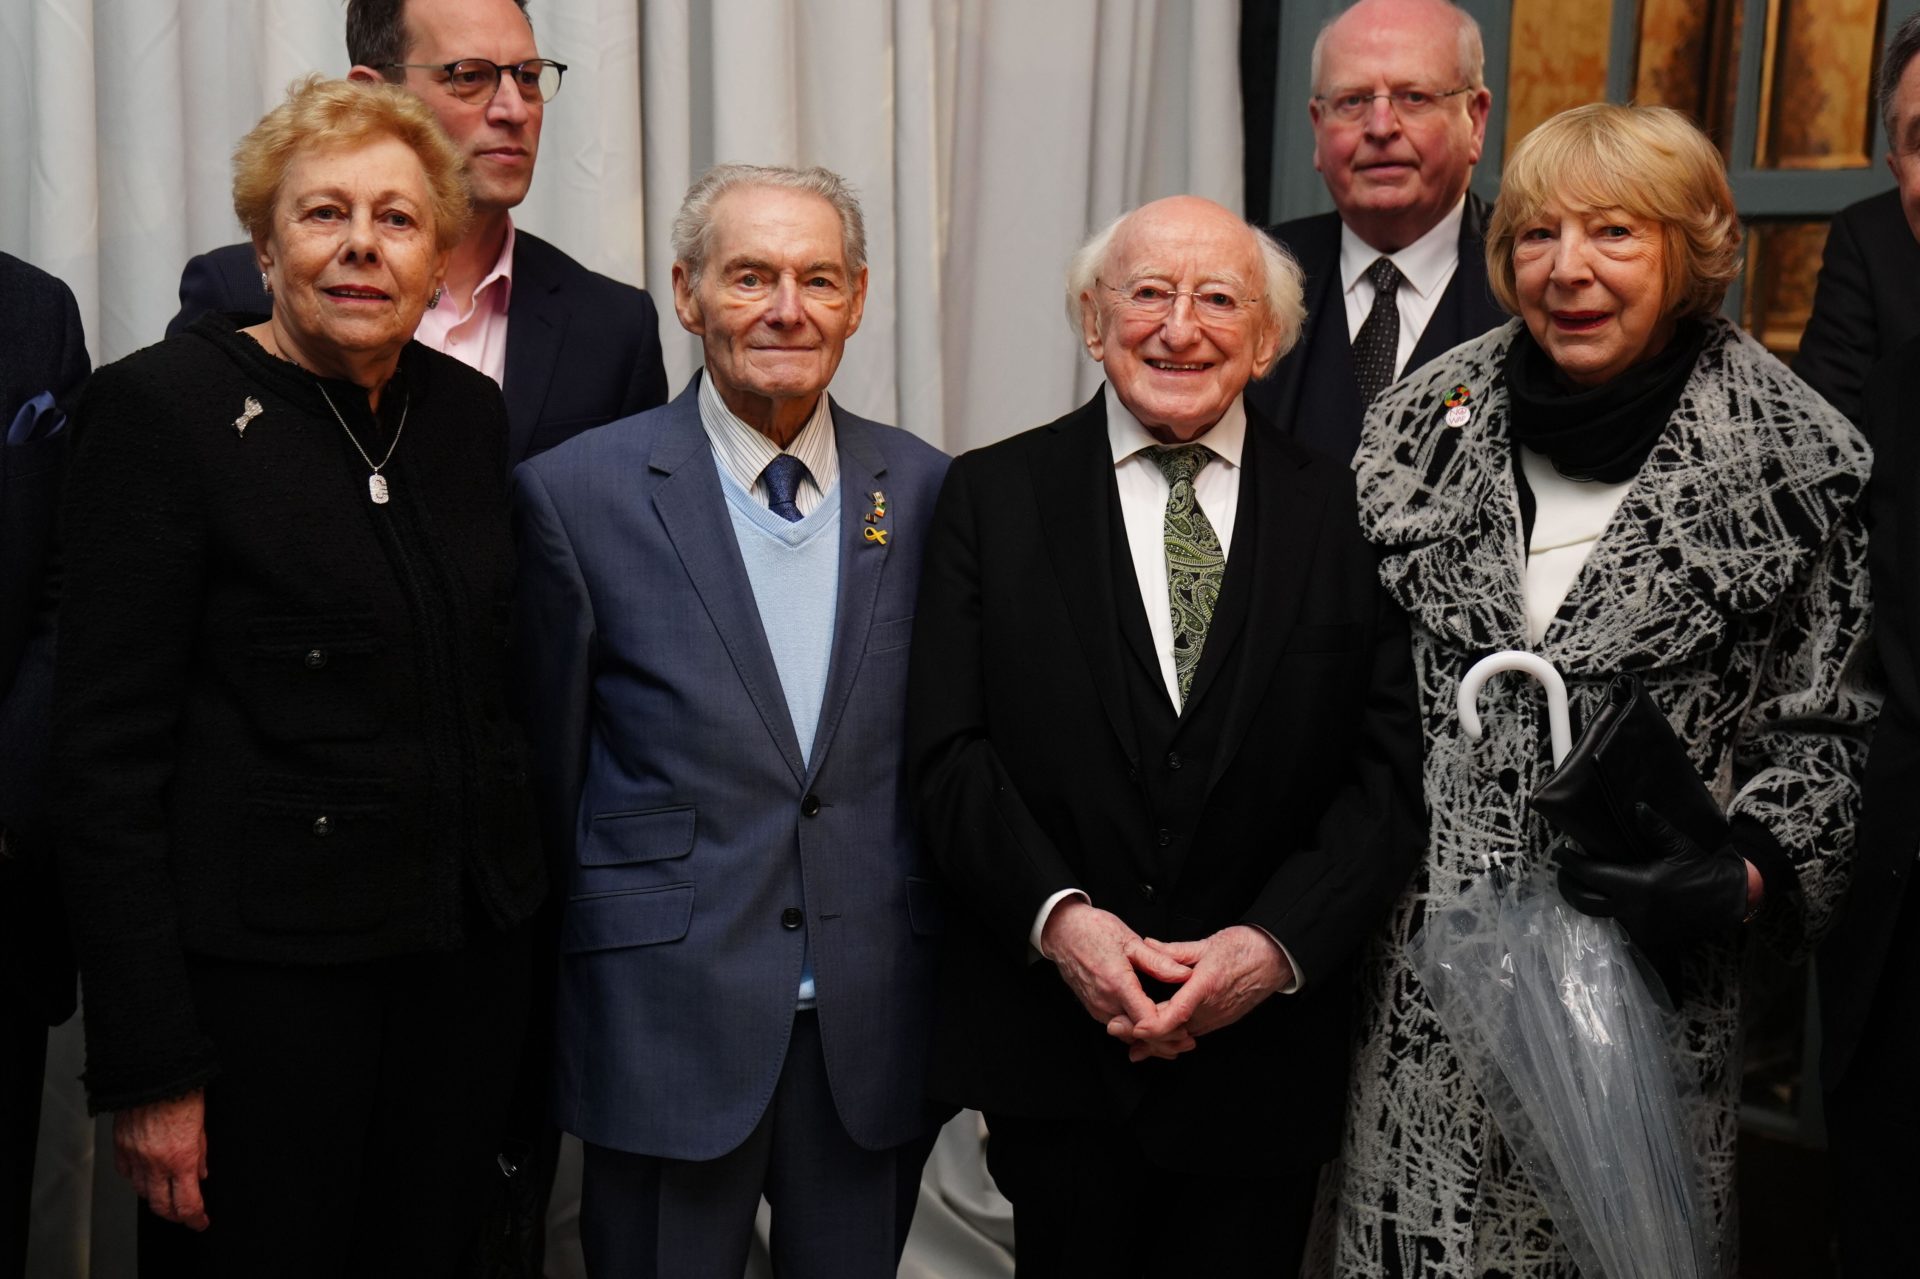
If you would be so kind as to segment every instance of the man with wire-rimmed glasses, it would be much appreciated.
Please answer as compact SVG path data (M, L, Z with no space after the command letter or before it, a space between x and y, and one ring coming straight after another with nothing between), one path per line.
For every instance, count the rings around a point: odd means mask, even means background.
M1304 272L1308 322L1300 342L1268 377L1248 388L1248 399L1297 439L1346 460L1357 446L1362 415L1374 396L1399 375L1505 320L1487 288L1481 238L1489 206L1466 189L1481 152L1492 97L1484 82L1481 37L1473 18L1446 0L1361 0L1324 26L1312 52L1314 161L1337 210L1280 224L1272 233L1294 253Z
M1297 1273L1321 1164L1334 1152L1343 1105L1353 956L1393 901L1423 843L1417 720L1405 618L1378 585L1376 558L1360 537L1348 467L1285 439L1244 400L1245 385L1290 346L1302 322L1298 270L1280 247L1220 204L1178 195L1136 209L1089 238L1067 269L1066 310L1106 385L1070 415L956 459L929 529L915 616L907 705L909 783L947 902L928 1091L935 1099L986 1114L988 1171L1013 1206L1019 1276L1277 1276Z
M514 465L584 429L664 403L667 393L654 303L644 291L594 273L548 243L514 227L511 213L529 194L545 109L561 88L567 66L540 54L524 0L348 0L346 30L351 79L399 82L421 96L468 159L475 214L471 231L452 253L444 294L421 322L415 338L488 374L504 388L510 425L509 462ZM169 326L170 335L210 309L264 314L269 308L249 244L216 249L189 262L181 280L181 310Z

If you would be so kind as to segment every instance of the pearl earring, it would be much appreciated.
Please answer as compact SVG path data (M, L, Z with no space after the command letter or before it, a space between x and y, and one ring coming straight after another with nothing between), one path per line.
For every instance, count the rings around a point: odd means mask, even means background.
M260 273L260 280L263 293L271 296L273 291L269 275L264 269Z

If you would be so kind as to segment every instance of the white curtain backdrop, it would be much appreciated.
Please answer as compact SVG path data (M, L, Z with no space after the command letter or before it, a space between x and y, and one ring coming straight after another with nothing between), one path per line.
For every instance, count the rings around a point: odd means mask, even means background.
M1099 379L1067 325L1062 280L1066 259L1087 231L1146 199L1190 191L1242 208L1237 0L532 0L541 53L569 64L563 92L547 110L534 188L516 220L599 271L650 288L661 306L668 371L676 392L698 362L698 346L672 319L668 227L686 186L712 162L824 164L855 184L867 213L871 283L866 315L833 388L855 412L900 424L953 453L1057 417L1090 395ZM0 247L62 277L77 295L96 365L158 340L176 308L179 273L188 256L241 238L229 202L229 157L235 141L304 73L344 74L343 0L0 0L0 74L9 91L0 134ZM67 1026L50 1072L46 1155L35 1254L47 1279L81 1279L90 1246L96 1279L128 1274L126 1194L93 1159L77 1097L78 1027ZM977 1124L965 1115L951 1125L930 1168L907 1275L1006 1275L1005 1212L980 1168ZM98 1173L113 1224L88 1226L87 1187Z
M1241 145L1235 0L532 0L541 52L570 64L563 92L547 110L536 181L518 221L598 270L650 288L662 303L668 363L675 390L696 364L698 347L671 322L668 225L688 182L715 161L826 164L855 183L868 213L872 287L864 328L852 341L834 392L855 411L898 423L955 452L1057 416L1098 382L1065 326L1060 280L1066 257L1088 229L1140 201L1184 190L1241 207ZM78 296L96 363L156 341L176 307L177 276L187 256L240 238L228 201L231 146L299 74L346 71L341 0L0 0L0 67L12 88L0 150L0 247L62 276Z

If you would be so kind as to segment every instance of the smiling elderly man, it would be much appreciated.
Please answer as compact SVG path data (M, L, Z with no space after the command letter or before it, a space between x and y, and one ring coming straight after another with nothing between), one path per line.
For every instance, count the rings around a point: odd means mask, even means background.
M939 904L913 832L903 787L905 676L922 549L946 458L905 432L853 416L825 393L862 315L869 281L859 204L831 172L727 165L692 186L673 225L675 312L704 345L704 370L671 405L583 434L518 468L514 501L521 549L520 634L548 839L563 890L556 1099L559 1124L587 1142L581 1232L590 1272L620 1279L741 1275L762 1192L773 1205L773 1262L780 1275L857 1279L895 1274L932 1135L923 1082Z
M1345 460L1357 447L1364 410L1376 394L1401 374L1506 320L1488 288L1482 243L1490 207L1467 188L1482 149L1492 97L1484 83L1482 41L1474 19L1448 0L1361 0L1325 25L1313 48L1310 115L1315 141L1314 160L1337 211L1284 223L1272 232L1301 262L1309 318L1301 342L1248 397L1294 438Z
M1293 343L1302 317L1297 267L1272 241L1211 201L1179 196L1142 207L1095 235L1073 260L1068 310L1107 386L1074 414L958 459L940 496L919 600L910 685L910 762L924 832L951 894L931 1080L934 1096L988 1113L990 1171L1014 1206L1020 1275L1289 1274L1297 1263L1319 1164L1331 1154L1343 1110L1350 955L1398 891L1422 842L1418 737L1406 622L1377 586L1374 558L1358 534L1351 475L1283 437L1244 406L1243 388Z

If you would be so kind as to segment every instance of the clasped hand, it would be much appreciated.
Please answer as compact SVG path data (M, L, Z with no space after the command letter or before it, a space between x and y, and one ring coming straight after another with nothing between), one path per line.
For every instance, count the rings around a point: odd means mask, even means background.
M1231 1024L1292 980L1291 968L1279 946L1263 931L1244 925L1230 926L1205 939L1167 943L1140 936L1116 916L1082 901L1068 900L1056 907L1043 929L1042 949L1090 1015L1104 1023L1109 1034L1127 1043L1130 1061L1140 1062L1151 1056L1169 1060L1196 1047L1197 1037ZM1180 989L1159 1005L1148 997L1138 978L1141 973Z

